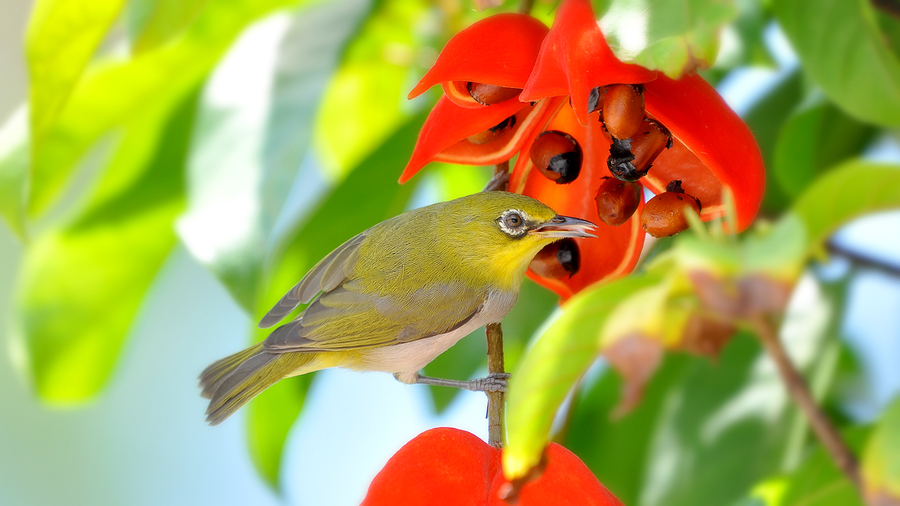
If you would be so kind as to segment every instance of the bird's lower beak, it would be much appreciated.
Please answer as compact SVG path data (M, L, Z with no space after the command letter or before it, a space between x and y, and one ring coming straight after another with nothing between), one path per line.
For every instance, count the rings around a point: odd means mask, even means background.
M587 232L586 229L595 229L598 227L593 223L582 219L558 215L550 220L531 230L530 233L537 234L544 237L563 238L596 238L597 236Z

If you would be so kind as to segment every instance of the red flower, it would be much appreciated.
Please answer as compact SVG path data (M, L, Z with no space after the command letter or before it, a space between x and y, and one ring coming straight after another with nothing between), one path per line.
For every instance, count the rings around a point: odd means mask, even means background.
M401 181L405 181L431 160L478 165L496 164L519 154L511 175L510 190L535 197L562 213L601 223L597 239L568 240L533 263L529 276L566 298L594 283L630 273L639 258L646 230L655 235L668 235L684 228L683 206L690 202L704 220L734 217L726 226L733 231L745 230L757 213L765 184L761 154L749 129L707 82L693 73L674 80L649 69L617 60L594 19L589 0L564 0L549 31L528 16L500 15L488 18L459 33L443 50L437 63L413 91L414 95L441 81L445 94L427 120ZM472 97L478 95L469 83L482 83L518 89L489 106ZM631 207L598 210L598 193L607 193L608 186L631 196ZM654 203L645 213L640 192L643 187L658 195L671 189L669 209ZM628 199L617 194L611 198L615 204ZM732 215L727 207L729 195L734 206ZM502 63L510 58L508 70Z
M422 433L400 449L387 463L372 482L362 506L393 506L397 505L418 506L501 506L507 504L500 496L501 490L507 482L503 476L499 451L470 433L452 428L436 428ZM541 475L523 486L516 504L520 506L622 506L621 502L602 485L578 457L560 445L551 442L546 451L546 466Z

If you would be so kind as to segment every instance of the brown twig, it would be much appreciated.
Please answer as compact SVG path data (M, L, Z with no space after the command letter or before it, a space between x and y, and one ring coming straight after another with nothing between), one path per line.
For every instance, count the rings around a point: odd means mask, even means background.
M826 244L827 249L832 255L845 258L857 266L874 269L891 276L900 277L900 266L886 262L883 260L840 245L833 240L829 240Z
M521 0L518 9L518 13L523 14L530 14L531 10L533 6L533 0Z
M491 446L499 449L503 447L504 437L505 391L487 392L488 402L488 441ZM488 374L504 374L503 336L500 322L486 325L487 350L488 358Z
M875 7L888 14L895 17L900 18L900 1L894 0L871 0L871 4Z
M860 491L861 487L858 460L835 427L813 397L804 379L787 354L778 336L772 323L763 316L751 318L750 324L760 339L766 351L775 363L789 393L808 420L815 434L831 456L837 466Z

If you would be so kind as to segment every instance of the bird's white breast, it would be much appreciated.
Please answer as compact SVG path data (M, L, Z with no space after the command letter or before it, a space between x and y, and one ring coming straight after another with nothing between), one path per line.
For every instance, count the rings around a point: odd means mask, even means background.
M426 365L467 335L486 324L498 322L512 309L517 299L517 292L490 292L483 308L476 316L460 327L450 332L410 342L366 350L365 356L360 363L348 367L361 370L383 371L397 374L399 380L406 383L414 383L418 372Z

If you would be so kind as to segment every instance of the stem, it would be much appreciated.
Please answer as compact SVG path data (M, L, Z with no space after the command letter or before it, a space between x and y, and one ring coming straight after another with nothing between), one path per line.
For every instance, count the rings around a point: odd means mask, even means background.
M530 14L531 10L533 6L533 0L521 0L519 7L517 12L521 14Z
M504 432L505 392L501 391L486 392L488 399L488 426L489 432L488 437L490 445L499 449L503 447L504 441ZM504 373L503 338L501 325L499 322L486 325L486 331L488 362L488 370L489 374Z
M861 485L858 461L835 427L813 397L804 379L791 360L783 346L771 322L761 316L751 318L750 323L760 339L765 349L776 365L788 391L794 401L804 413L817 437L831 456L837 466L860 491Z
M833 255L845 258L857 266L869 268L878 270L882 273L896 277L900 277L900 266L894 265L877 258L845 247L830 239L826 245L828 251Z

